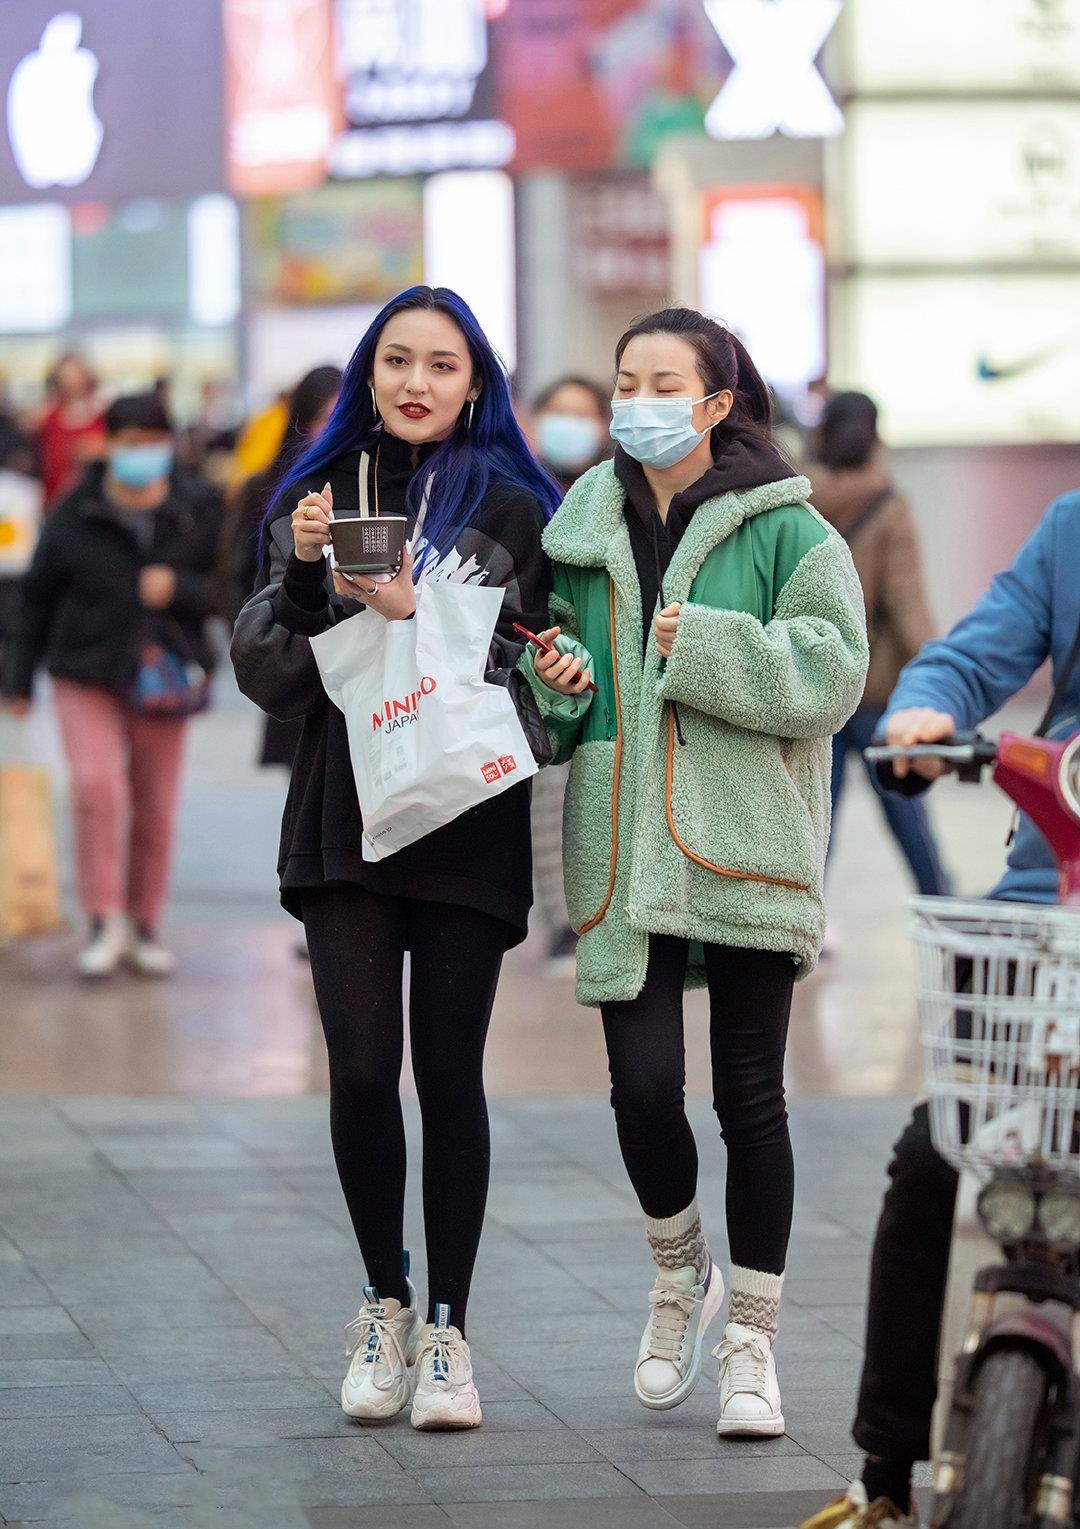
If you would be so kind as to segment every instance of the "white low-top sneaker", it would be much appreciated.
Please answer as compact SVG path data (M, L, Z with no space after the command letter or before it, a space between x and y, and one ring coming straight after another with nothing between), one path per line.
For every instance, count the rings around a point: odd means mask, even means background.
M445 1305L437 1305L436 1322L423 1326L419 1336L415 1367L416 1378L411 1417L412 1427L419 1430L443 1430L475 1428L483 1421L480 1402L473 1376L470 1350L459 1330L449 1324L450 1309Z
M77 969L80 976L94 979L107 977L115 973L129 952L130 932L126 917L120 913L111 913L104 916L94 930L89 941L77 957Z
M137 931L133 935L127 954L127 958L132 968L141 976L155 978L167 978L176 972L176 957L149 932Z
M639 1401L648 1409L665 1410L677 1406L692 1392L700 1375L702 1342L705 1331L720 1309L724 1294L723 1278L710 1257L703 1281L692 1264L676 1270L660 1269L648 1298L652 1310L641 1341L634 1377L634 1390Z
M346 1326L346 1351L351 1363L341 1387L341 1406L346 1415L363 1422L381 1421L394 1417L410 1404L412 1388L410 1370L420 1323L415 1289L407 1279L410 1306L404 1307L395 1299L380 1300L373 1286L365 1286L365 1300L356 1318Z
M771 1339L759 1330L729 1321L725 1328L723 1339L713 1352L719 1363L720 1416L717 1425L717 1434L722 1437L775 1437L783 1434L785 1428Z

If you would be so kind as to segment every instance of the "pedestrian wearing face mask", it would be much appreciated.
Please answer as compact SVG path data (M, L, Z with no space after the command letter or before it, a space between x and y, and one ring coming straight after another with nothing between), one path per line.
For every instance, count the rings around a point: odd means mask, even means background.
M533 414L538 455L565 495L582 474L611 455L612 444L609 432L610 402L608 391L595 382L577 375L565 375L550 383L534 400ZM553 978L566 978L573 974L577 936L570 924L563 885L562 820L568 765L545 769L534 779L532 806L534 864L538 906L546 928L548 944L547 974Z
M724 327L688 309L672 309L639 321L618 342L611 431L618 449L574 486L543 535L553 566L552 620L565 653L541 657L531 647L521 664L571 766L565 813L566 891L576 930L578 1001L601 1008L618 1136L657 1269L632 1384L643 1406L666 1410L686 1399L699 1377L703 1333L723 1303L723 1282L709 1250L697 1207L697 1147L684 1110L683 990L708 984L714 1104L727 1150L726 1202L731 1301L721 1345L719 1435L777 1437L785 1427L773 1353L793 1208L794 1175L782 1070L793 982L813 968L824 933L823 873L829 826L830 741L860 700L868 659L863 599L845 542L806 502L811 485L793 472L772 442L769 392L741 342Z
M144 976L168 976L176 963L157 935L169 882L187 718L206 704L212 656L205 629L220 516L216 499L195 480L174 473L171 423L161 401L148 394L119 397L105 413L106 460L93 465L47 520L23 589L21 610L3 681L8 709L20 717L29 712L37 668L47 667L71 780L78 898L90 929L77 969L84 977L108 977L125 961Z

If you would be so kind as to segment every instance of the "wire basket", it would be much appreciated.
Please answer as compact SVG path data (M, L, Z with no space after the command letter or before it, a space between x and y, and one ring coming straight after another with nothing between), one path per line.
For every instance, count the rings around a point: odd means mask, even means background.
M933 1140L938 1151L958 1169L970 1169L983 1178L995 1167L1037 1159L1056 1169L1080 1166L1080 913L1074 908L919 896L912 901L918 999Z

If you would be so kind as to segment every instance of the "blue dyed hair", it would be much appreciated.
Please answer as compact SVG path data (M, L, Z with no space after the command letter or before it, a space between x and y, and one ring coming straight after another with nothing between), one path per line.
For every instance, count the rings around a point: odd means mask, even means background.
M480 384L470 426L469 411L464 409L456 427L429 457L426 467L436 475L422 535L442 554L448 552L479 506L493 481L524 489L537 499L547 520L562 498L558 486L534 458L514 416L507 373L467 304L452 289L413 286L389 301L370 325L350 359L343 376L338 401L324 431L293 464L274 490L272 505L289 486L319 475L336 459L350 452L374 449L382 429L369 386L380 336L388 321L402 311L418 310L441 313L456 324L465 338L472 361L474 386ZM407 507L412 514L418 514L423 485L429 473L415 473L407 491ZM275 511L271 508L264 523L264 546L267 526Z

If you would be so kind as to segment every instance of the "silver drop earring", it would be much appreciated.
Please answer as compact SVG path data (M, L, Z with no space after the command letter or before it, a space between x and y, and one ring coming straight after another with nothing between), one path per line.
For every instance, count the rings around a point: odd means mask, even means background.
M469 400L469 412L466 427L466 431L471 431L473 424L475 404L473 400Z
M373 412L378 419L378 409L374 387L369 384L369 389L371 396Z

